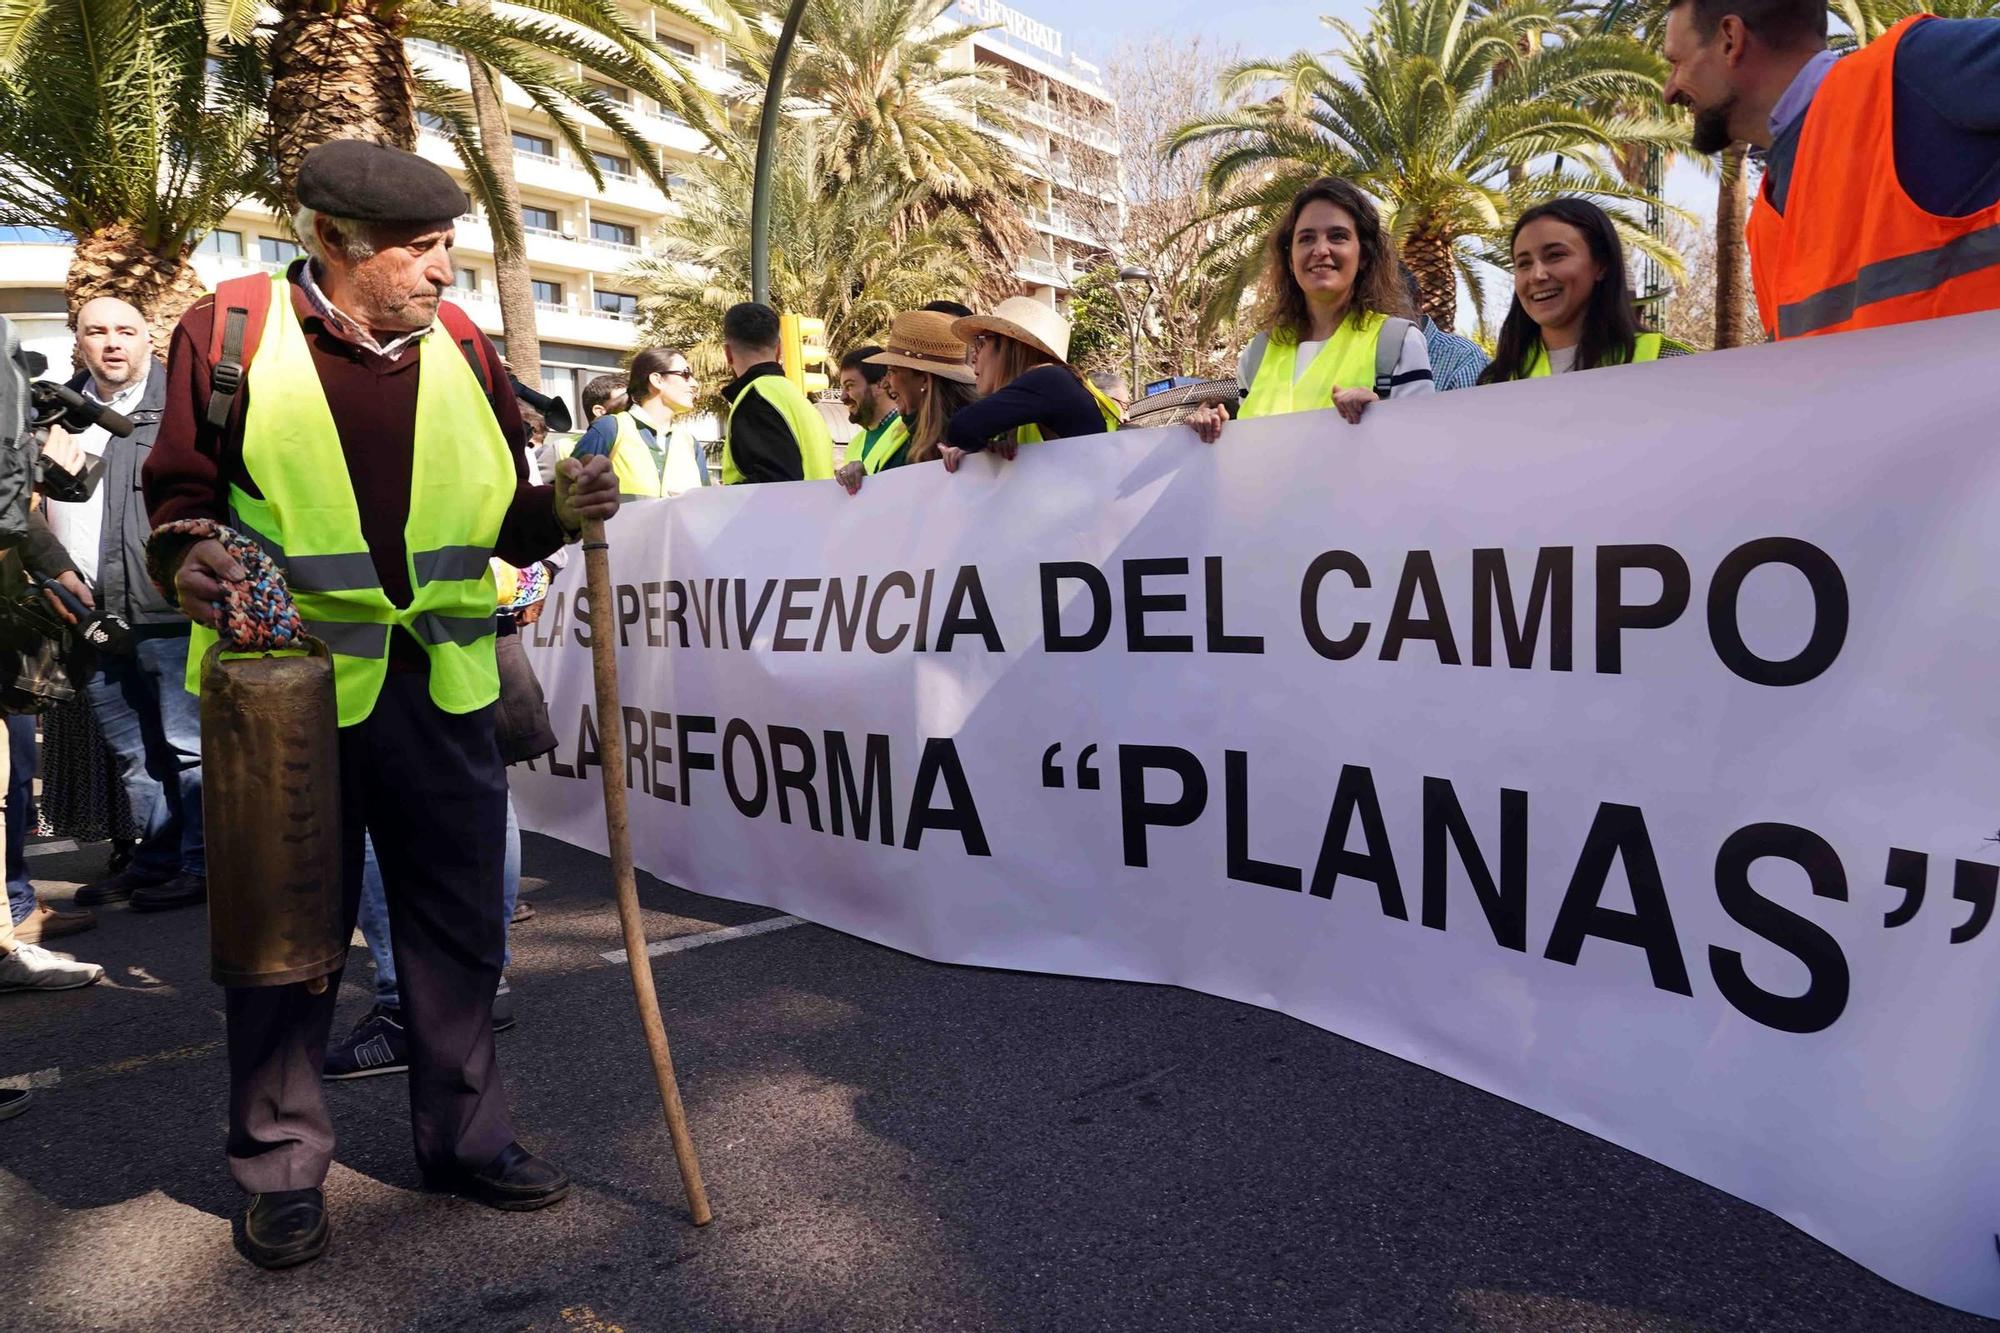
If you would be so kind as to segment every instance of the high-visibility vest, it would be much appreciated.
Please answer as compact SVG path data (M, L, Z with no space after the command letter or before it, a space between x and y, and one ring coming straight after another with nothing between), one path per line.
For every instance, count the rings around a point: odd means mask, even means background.
M1640 333L1636 339L1630 364L1657 361L1669 340L1659 333ZM1552 373L1546 347L1538 341L1534 355L1523 378L1536 378L1549 377ZM1628 364L1623 361L1606 360L1602 365Z
M866 474L874 474L882 470L902 465L907 462L907 447L910 440L908 424L900 412L894 412L862 435L857 458Z
M798 387L782 374L764 374L750 381L730 404L723 449L721 479L724 485L742 484L745 479L735 463L731 449L729 427L739 406L751 395L761 396L775 408L786 422L793 440L800 452L803 480L825 480L833 477L831 434L823 416Z
M414 636L429 656L429 696L445 712L464 714L493 703L500 692L494 647L497 584L488 565L518 481L513 458L476 374L449 339L433 334L420 340L409 516L405 526L406 560L414 596L409 607L396 608L382 587L365 537L338 432L306 339L279 274L255 360L249 365L242 435L242 463L262 496L231 486L229 525L260 543L282 569L307 632L325 643L332 655L339 726L353 726L369 717L386 677L390 637L399 627ZM199 694L202 661L217 635L199 624L192 631L185 688Z
M621 497L655 498L663 495L664 450L670 446L665 429L657 431L655 436L662 441L662 455L657 459L640 434L637 423L629 410L615 414L616 433L611 453L611 463L618 480Z
M1378 382L1378 338L1389 317L1373 312L1359 322L1344 317L1330 338L1324 342L1302 374L1295 376L1298 341L1269 339L1248 392L1238 411L1238 418L1254 418L1331 407L1335 391L1342 388L1370 388Z
M1096 386L1085 379L1082 384L1095 401L1104 422L1104 433L1114 433L1123 425L1123 414L1119 406ZM1038 426L1031 424L1015 429L1015 441L1020 444L1044 442L1045 437Z
M1771 202L1768 176L1753 205L1746 233L1761 323L1772 336L1782 340L2000 308L2000 203L1963 217L1942 217L1923 210L1906 194L1897 175L1893 118L1895 53L1904 34L1929 15L1902 19L1879 39L1832 64L1801 123L1783 214Z

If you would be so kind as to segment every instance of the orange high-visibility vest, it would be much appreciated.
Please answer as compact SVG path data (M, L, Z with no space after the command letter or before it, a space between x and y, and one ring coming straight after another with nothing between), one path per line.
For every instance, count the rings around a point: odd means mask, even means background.
M2000 307L2000 203L1963 217L1941 217L1921 209L1902 188L1896 169L1893 116L1895 55L1902 36L1930 15L1904 18L1877 40L1833 64L1803 118L1783 215L1770 203L1768 178L1752 206L1747 238L1761 323L1773 337L1784 339L1937 318Z

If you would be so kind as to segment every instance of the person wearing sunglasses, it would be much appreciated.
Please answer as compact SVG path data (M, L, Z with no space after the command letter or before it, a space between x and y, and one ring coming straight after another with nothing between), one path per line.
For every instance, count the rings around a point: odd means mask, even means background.
M674 422L695 410L698 382L685 356L679 349L654 347L639 351L633 358L627 381L628 408L595 419L574 448L573 457L584 458L594 455L609 456L625 499L671 497L710 484L706 460L690 429Z
M940 454L948 472L955 472L966 454L990 448L998 457L1011 460L1020 444L1114 433L1123 418L1119 406L1086 380L1067 362L1072 326L1061 314L1030 297L1004 299L991 313L959 318L951 324L951 333L969 345L979 398L951 415Z

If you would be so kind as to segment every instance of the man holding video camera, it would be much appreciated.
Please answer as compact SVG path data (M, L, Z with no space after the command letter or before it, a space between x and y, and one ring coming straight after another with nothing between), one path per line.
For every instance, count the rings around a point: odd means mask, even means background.
M149 329L141 311L108 295L86 302L77 314L77 355L83 370L69 387L131 419L134 430L122 439L97 426L73 436L53 425L44 446L44 461L81 479L77 501L51 497L46 507L50 527L67 551L72 567L47 594L60 616L73 623L95 612L112 630L85 692L115 762L117 779L142 840L129 866L77 892L76 904L88 908L127 901L135 912L202 904L207 896L202 818L199 704L184 686L190 624L155 588L146 572L145 549L151 528L137 478L159 427L166 397L166 374L152 357Z

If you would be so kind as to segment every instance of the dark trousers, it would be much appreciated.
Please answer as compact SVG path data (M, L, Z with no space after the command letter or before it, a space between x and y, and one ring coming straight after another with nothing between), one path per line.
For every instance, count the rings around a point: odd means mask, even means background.
M200 701L184 687L190 637L182 634L136 639L131 655L107 656L85 688L93 711L115 761L120 789L143 841L134 857L135 867L160 880L182 873L199 876L206 874L201 795Z
M383 878L410 1053L411 1118L417 1163L427 1179L487 1165L515 1138L495 1058L490 1016L505 946L502 887L507 788L495 738L493 708L452 716L432 705L422 674L391 673L370 718L340 732L346 934L352 933L360 894L363 828L373 841ZM310 995L305 984L225 990L231 1084L228 1153L231 1174L247 1193L317 1187L327 1174L335 1141L319 1081L339 983L337 973L322 994Z

